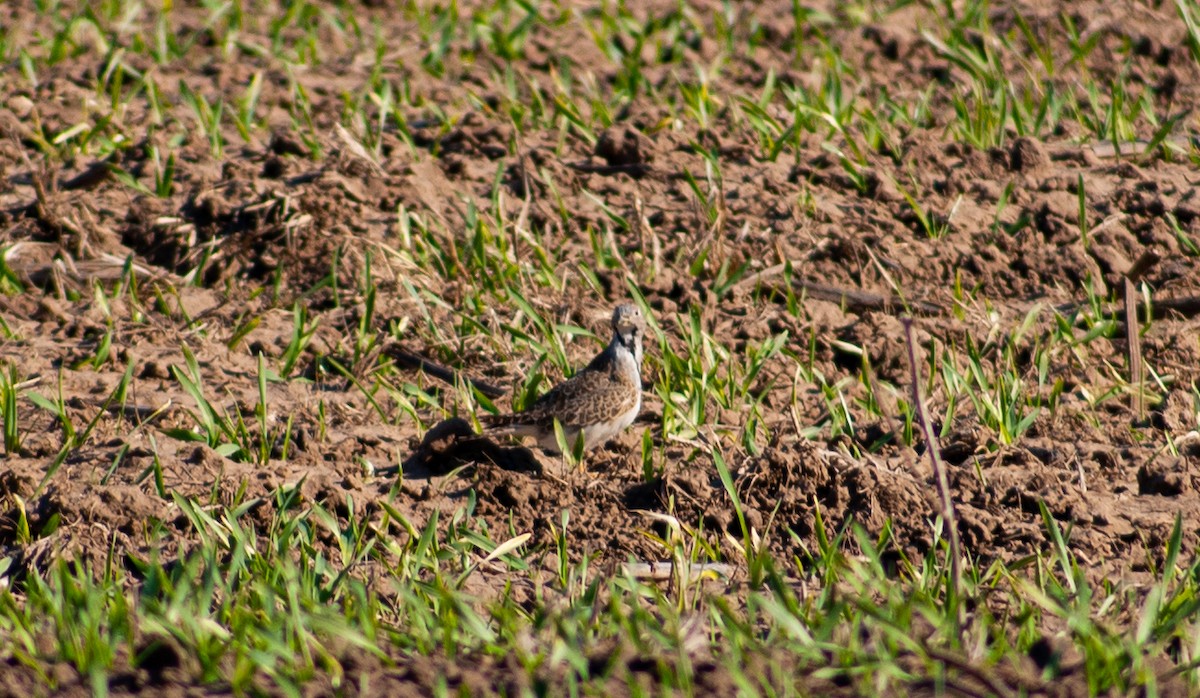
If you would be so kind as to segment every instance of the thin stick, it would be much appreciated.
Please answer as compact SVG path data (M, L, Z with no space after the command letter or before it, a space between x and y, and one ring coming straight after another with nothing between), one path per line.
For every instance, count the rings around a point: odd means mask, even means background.
M671 579L675 566L671 561L657 561L646 563L633 562L623 564L623 569L637 579L656 581L666 581ZM728 579L732 577L733 571L733 566L725 563L696 563L688 566L688 584L706 577Z
M1149 307L1149 316L1153 319L1162 319L1168 317L1174 312L1186 318L1200 316L1200 296L1193 295L1170 298L1156 298L1154 303ZM1069 315L1081 309L1089 307L1089 303L1066 303L1055 306L1055 311L1064 316Z
M1151 317L1158 319L1164 318L1171 312L1176 312L1186 317L1194 317L1200 314L1200 296L1186 296L1182 297L1156 299L1151 307Z
M1134 387L1133 400L1135 413L1139 422L1145 421L1145 404L1143 386L1143 366L1140 342L1140 335L1137 314L1137 291L1134 283L1128 276L1124 278L1124 302L1127 345L1130 373L1130 380Z
M1139 257L1130 267L1124 275L1135 284L1141 280L1143 276L1161 260L1161 255L1153 250L1145 250ZM1130 290L1126 287L1126 291Z
M806 293L809 298L843 304L849 311L858 312L871 310L887 312L904 308L905 300L895 296L888 296L867 291L793 279L792 286ZM1170 298L1158 298L1150 308L1151 318L1161 319L1175 312L1186 317L1200 316L1200 294ZM786 264L781 263L747 276L737 283L734 288L741 289L752 288L760 284L765 287L774 287L770 280L784 271ZM911 312L926 316L943 316L947 310L935 303L918 300L908 300L907 305ZM1157 255L1149 253L1141 256L1132 266L1126 275L1135 275L1134 281L1157 262ZM1090 307L1089 303L1069 302L1054 306L1055 311L1063 315L1068 315L1080 309ZM1028 309L1016 304L1015 309L1021 313ZM799 268L799 264L793 262L793 268Z
M992 694L1006 698L1017 695L998 677L984 668L972 664L969 659L934 647L925 648L929 656L974 678L985 686Z
M913 322L911 317L905 317L900 319L903 326L910 364L913 402L921 429L936 477L942 505L942 518L947 530L949 546L951 580L948 601L955 611L954 615L956 628L961 629L962 621L959 600L962 594L961 577L961 551L956 519L945 467L940 455L940 447L925 407L916 343L913 332Z
M866 310L882 311L886 312L906 308L911 312L923 315L941 315L945 310L939 305L924 301L904 299L897 295L883 295L859 289L841 287L796 279L792 279L792 286L805 292L809 298L842 304L852 311L859 312ZM782 273L786 269L787 263L780 263L746 277L736 284L735 288L741 289L752 288L758 285L769 286L768 280ZM792 262L793 269L800 268L800 263Z
M440 365L413 353L408 351L398 344L391 344L385 350L386 354L399 364L411 369L420 370L427 374L450 384L454 384L459 376L467 383L489 398L493 399L502 396L506 391L490 384L464 376L457 371Z

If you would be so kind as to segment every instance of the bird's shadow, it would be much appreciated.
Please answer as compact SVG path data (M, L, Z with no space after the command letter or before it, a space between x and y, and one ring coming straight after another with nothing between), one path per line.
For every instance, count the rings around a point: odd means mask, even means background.
M495 467L511 471L543 474L543 465L531 450L523 446L507 447L499 445L487 437L477 434L466 420L458 417L442 421L431 428L411 455L400 464L401 471L405 479L426 479L447 474L465 467L472 468L480 466Z

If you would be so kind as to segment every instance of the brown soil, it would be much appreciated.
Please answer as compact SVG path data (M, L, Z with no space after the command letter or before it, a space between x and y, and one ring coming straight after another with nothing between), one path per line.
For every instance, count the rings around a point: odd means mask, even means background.
M309 159L308 146L290 131L281 69L266 58L225 63L217 51L197 50L173 67L195 90L220 95L263 69L268 128L244 143L231 128L224 159L216 160L199 133L184 133L173 194L165 199L138 195L83 160L42 167L28 138L32 111L50 134L81 119L91 94L82 74L95 69L67 59L43 76L35 94L0 93L0 245L11 248L8 263L32 290L0 299L0 316L17 340L0 340L0 366L14 365L20 380L39 379L33 390L53 396L60 385L75 424L87 424L134 361L127 407L102 419L83 446L33 495L63 441L56 421L45 411L23 400L21 452L0 467L0 557L15 555L27 566L75 554L101 563L111 549L143 552L151 520L187 532L179 512L143 475L157 451L167 488L188 496L259 496L303 479L303 497L340 509L348 495L361 507L387 497L404 469L395 505L417 524L436 510L454 511L473 489L478 511L494 532L511 522L533 534L532 544L547 544L564 508L570 510L573 550L605 564L663 558L642 531L655 528L641 510L673 512L685 525L741 535L711 457L695 444L666 444L661 475L648 480L641 475L641 432L660 440L660 406L650 399L636 427L588 459L585 469L565 471L559 461L518 447L455 440L463 424L442 424L423 443L413 421L389 401L385 420L349 381L318 370L318 357L348 355L362 300L354 294L368 252L380 285L375 311L382 322L419 317L401 283L433 277L408 269L388 268L386 249L397 244L397 207L443 222L448 230L462 230L465 199L491 211L499 171L508 220L516 220L528 201L527 222L567 259L559 274L579 282L574 263L593 259L587 232L610 224L593 195L627 218L645 215L644 237L616 232L615 244L636 274L673 351L682 349L672 316L699 307L705 328L734 354L787 331L791 350L806 355L815 336L816 369L831 382L858 376L860 358L842 350L846 343L864 348L877 378L907 397L908 360L897 309L870 308L808 293L799 317L789 314L783 294L754 294L748 284L718 296L712 278L721 262L750 263L750 273L791 260L797 280L888 296L894 283L926 311L916 324L923 352L948 353L963 366L967 336L982 343L996 326L1007 333L1035 306L1068 306L1086 302L1085 285L1115 298L1123 275L1146 252L1159 255L1143 276L1157 301L1200 296L1200 263L1188 256L1165 217L1170 212L1193 239L1200 239L1200 194L1196 169L1178 158L1112 158L1073 143L1072 126L1043 140L1013 139L992 151L946 140L958 70L919 37L927 18L916 6L854 28L831 31L867 99L881 87L909 96L937 83L929 127L887 134L889 152L874 155L861 192L815 134L774 163L758 159L750 132L717 112L708 131L686 118L680 127L647 135L668 114L649 100L631 103L594 146L549 129L516 136L493 69L504 62L484 54L472 65L449 65L443 79L397 67L413 91L457 117L457 128L443 133L420 113L406 114L420 152L415 157L394 133L385 133L379 167L367 165L334 133L343 91L366 80L372 49L345 36L324 36L325 63L300 76L327 137L322 160ZM1094 579L1144 581L1177 516L1200 518L1199 445L1193 387L1200 371L1196 307L1168 308L1144 332L1142 354L1166 383L1165 399L1139 422L1125 397L1108 400L1102 409L1088 405L1126 371L1124 334L1061 355L1047 369L1065 382L1058 410L1044 413L1018 443L1002 446L961 406L941 446L949 464L962 537L971 556L1010 561L1048 548L1038 501L1071 533L1070 546ZM727 455L748 518L784 560L815 546L814 515L818 506L831 535L853 520L875 535L891 520L900 551L924 553L937 504L924 445L896 446L894 421L857 423L858 439L802 438L796 428L822 423L827 403L813 384L794 383L794 363L770 360L759 379L766 441L758 455L728 444ZM1197 106L1200 77L1169 3L1156 10L1134 3L1018 3L1035 30L1065 54L1057 18L1064 11L1100 37L1089 66L1093 76L1130 71L1134 85L1151 90L1157 114L1177 113ZM319 323L299 368L314 380L269 385L276 429L293 416L291 458L254 467L162 434L160 429L191 428L193 404L168 368L183 365L181 345L196 355L209 399L251 421L256 400L257 352L279 358L293 331L291 308L295 300ZM715 95L756 94L769 68L784 85L807 85L813 77L789 58L791 3L763 2L756 14L765 40L751 55L734 56L710 89ZM523 365L496 362L484 337L466 337L453 348L410 329L404 348L504 387L524 380ZM602 332L604 311L625 296L623 273L598 273L607 295L572 282L536 301L557 318ZM616 69L582 33L536 31L519 72L546 77L552 56L568 50L602 85ZM708 269L695 279L687 267L713 234L682 173L705 171L699 143L718 154L725 206ZM89 292L88 278L113 278L130 253L143 268L139 308L118 299L107 315ZM446 669L436 659L360 668L377 674L393 696L421 687L423 672ZM511 674L501 662L458 670L450 686L504 687ZM376 19L401 54L409 20L388 14L387 3L363 3L363 27ZM16 495L24 499L34 534L58 517L51 544L16 545ZM949 222L949 234L929 240L894 182ZM708 64L720 48L702 36L680 47L689 62ZM1054 328L1043 314L1013 351L1029 358L1034 343ZM1029 217L1015 234L994 231L997 203L1011 182L1005 225ZM1091 243L1085 247L1078 232L1078 182L1086 187ZM82 366L112 325L112 359L101 367ZM121 153L121 168L150 172L144 143ZM328 289L305 294L330 273L332 257L339 254L338 298ZM35 22L20 2L0 10L0 21ZM711 407L709 423L738 426L746 417ZM431 289L452 308L464 291L453 285ZM262 322L231 350L229 341L249 317ZM133 676L113 693L159 690ZM492 329L513 310L507 306L478 317ZM993 23L1001 33L1014 30L1007 12L995 7ZM144 100L132 100L126 124L146 119ZM179 291L157 300L149 289L166 278ZM675 70L650 68L649 83L669 84ZM957 312L952 289L958 285L976 297ZM568 344L571 360L580 365L593 344ZM573 214L569 228L558 225L558 195ZM1198 546L1195 526L1185 526L1185 555ZM1005 347L983 343L985 361L995 361ZM930 395L933 414L945 413L945 395ZM278 283L280 299L248 291ZM135 425L161 407L159 420L134 432ZM440 383L413 373L410 379L435 391ZM324 404L328 431L318 434L318 406ZM652 278L644 272L657 254L662 272ZM783 284L783 274L763 275L763 286Z

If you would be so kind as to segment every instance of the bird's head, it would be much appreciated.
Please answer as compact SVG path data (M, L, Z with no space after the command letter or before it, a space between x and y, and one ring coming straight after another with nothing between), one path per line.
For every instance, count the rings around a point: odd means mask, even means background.
M641 310L634 304L627 303L616 306L612 318L612 324L615 335L621 343L632 350L640 363L641 357L642 341L646 331L646 322Z

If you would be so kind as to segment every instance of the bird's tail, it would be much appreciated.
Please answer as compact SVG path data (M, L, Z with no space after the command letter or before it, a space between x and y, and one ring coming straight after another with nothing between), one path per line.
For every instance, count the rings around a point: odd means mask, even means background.
M507 436L511 435L520 437L529 436L540 437L544 435L545 431L539 424L530 421L528 415L522 414L506 414L502 415L486 415L479 418L481 424L483 428L482 434L490 437Z
M485 414L479 416L479 420L485 434L500 435L511 433L519 426L518 416L514 414Z

